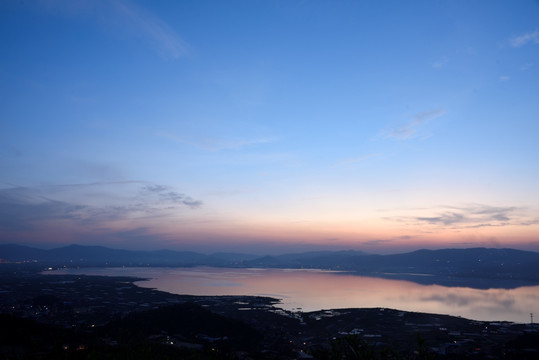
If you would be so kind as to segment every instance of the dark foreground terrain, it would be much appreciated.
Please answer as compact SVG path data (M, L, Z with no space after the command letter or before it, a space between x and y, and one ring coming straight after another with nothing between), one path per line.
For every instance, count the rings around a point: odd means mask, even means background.
M305 358L328 359L539 359L539 331L533 324L521 324L476 321L442 315L406 312L389 309L343 309L312 312L289 312L278 309L278 300L265 297L220 296L214 297L176 295L135 286L132 278L67 275L43 275L22 265L3 264L0 268L0 359L292 359Z

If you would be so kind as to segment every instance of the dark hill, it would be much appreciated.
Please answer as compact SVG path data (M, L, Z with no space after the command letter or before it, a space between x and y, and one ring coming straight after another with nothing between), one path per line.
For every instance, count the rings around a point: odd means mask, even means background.
M194 252L186 251L173 251L169 250L147 251L133 251L129 250L113 249L101 246L89 246L73 245L47 250L37 249L29 247L11 244L0 245L0 258L13 262L34 261L56 264L79 266L192 266L201 265L222 266L226 264L226 260L221 259Z
M370 255L362 253L346 252L338 252L308 256L291 256L265 257L246 262L246 266L258 267L327 269L353 272L359 274L365 275L409 280L425 284L435 284L469 286L482 288L497 287L512 287L539 283L539 253L512 249L471 248L470 249L420 250L408 253L389 255Z
M185 303L143 312L135 312L131 313L121 320L112 321L102 329L103 335L119 339L123 344L136 344L153 335L166 333L191 343L210 342L216 345L223 341L229 346L253 350L263 337L260 333L244 323L211 312L198 305L191 303Z

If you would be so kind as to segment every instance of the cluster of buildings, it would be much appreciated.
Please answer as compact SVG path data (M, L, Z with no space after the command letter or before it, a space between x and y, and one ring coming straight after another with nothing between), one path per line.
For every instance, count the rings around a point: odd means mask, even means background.
M516 324L508 322L483 322L435 314L414 313L382 308L325 310L316 312L286 311L276 307L277 300L263 297L175 295L151 289L137 287L131 278L65 275L20 274L3 274L0 278L0 313L26 318L68 329L79 329L90 331L128 314L182 303L193 302L223 316L244 322L264 335L263 350L274 355L285 355L291 358L311 358L318 352L330 352L341 339L360 339L361 346L367 346L377 352L389 348L407 356L418 351L426 351L440 358L474 357L479 358L500 358L500 354L522 354L530 358L539 357L539 331L533 324ZM173 346L196 347L201 346L166 333L159 333L149 340ZM201 338L201 342L210 343L216 340L211 338Z

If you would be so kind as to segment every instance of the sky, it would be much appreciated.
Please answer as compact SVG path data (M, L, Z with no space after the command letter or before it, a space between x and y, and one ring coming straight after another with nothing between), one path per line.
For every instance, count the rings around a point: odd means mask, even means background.
M354 249L377 253L394 253L424 248L507 247L539 251L539 1L291 1L178 1L80 0L23 1L5 0L0 5L0 242L46 247L75 244L151 250L160 249L278 253L297 251Z

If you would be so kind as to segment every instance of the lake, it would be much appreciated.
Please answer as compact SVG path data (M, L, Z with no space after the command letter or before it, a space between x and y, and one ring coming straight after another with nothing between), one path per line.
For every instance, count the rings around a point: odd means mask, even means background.
M530 321L530 313L539 314L539 286L526 286L513 289L476 289L465 287L449 287L437 285L421 285L413 282L361 276L346 273L318 270L288 269L260 269L196 267L192 268L92 268L64 269L46 272L50 274L74 274L141 277L149 280L137 281L136 285L176 294L199 295L243 295L266 296L281 299L279 307L289 310L314 311L323 309L383 307L411 311L445 314L483 321L507 321L526 323Z

